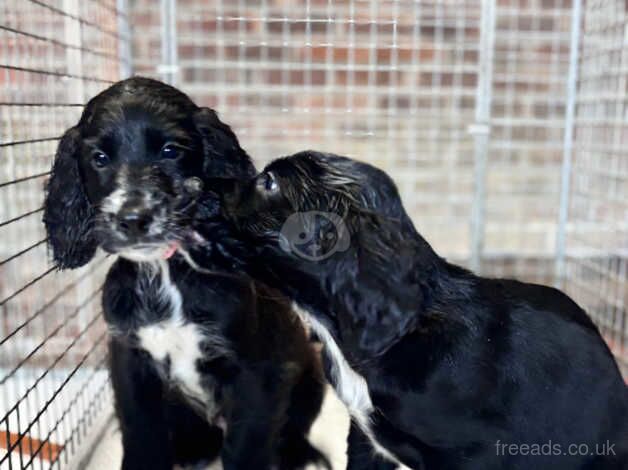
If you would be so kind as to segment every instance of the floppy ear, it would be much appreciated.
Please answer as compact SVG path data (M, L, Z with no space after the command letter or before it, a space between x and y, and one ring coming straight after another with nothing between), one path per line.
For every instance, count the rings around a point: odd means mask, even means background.
M75 268L82 266L91 260L97 248L97 242L93 232L94 210L86 195L78 165L78 154L80 143L80 134L77 127L73 127L66 132L61 139L56 153L51 176L46 187L46 196L43 219L48 235L48 244L52 251L53 258L60 269Z
M351 328L356 346L370 357L376 357L386 352L405 336L418 328L421 314L431 305L434 273L427 258L417 263L417 257L423 257L422 250L413 243L404 242L405 234L400 221L375 214L364 213L360 215L354 242L359 246L359 259L364 266L368 266L368 273L362 277L360 272L355 274L355 283L361 287L356 294L348 294L345 303L354 305L353 318L343 320L352 323ZM382 292L383 286L386 292Z
M204 156L203 169L205 177L236 178L243 179L252 177L255 173L255 169L249 156L241 147L235 134L230 127L219 119L215 111L204 106L198 110L194 116L195 125L203 140L203 150Z

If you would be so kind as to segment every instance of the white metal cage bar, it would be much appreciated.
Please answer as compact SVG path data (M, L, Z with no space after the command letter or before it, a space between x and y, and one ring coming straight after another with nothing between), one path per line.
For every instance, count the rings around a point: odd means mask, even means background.
M487 274L502 276L513 276L548 284L553 283L555 270L554 264L564 132L570 43L572 2L560 0L520 2L516 0L498 0L496 10L496 22L490 141L486 169L486 212L483 238L484 252L482 271Z

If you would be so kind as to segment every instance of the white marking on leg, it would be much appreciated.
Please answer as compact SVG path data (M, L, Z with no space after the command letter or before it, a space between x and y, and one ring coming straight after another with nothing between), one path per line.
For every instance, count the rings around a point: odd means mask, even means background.
M330 332L315 316L293 303L293 309L305 323L310 325L312 329L322 341L331 363L331 382L338 396L347 408L352 418L369 439L377 452L393 462L399 463L398 459L376 441L371 425L370 415L374 412L374 407L368 390L368 386L365 379L350 366Z

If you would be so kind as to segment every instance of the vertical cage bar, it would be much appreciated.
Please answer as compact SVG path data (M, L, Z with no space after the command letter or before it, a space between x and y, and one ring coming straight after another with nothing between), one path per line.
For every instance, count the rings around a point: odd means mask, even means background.
M80 18L80 6L78 0L63 0L63 10L69 14L63 18L64 24L64 38L67 43L82 47L83 39L82 25L78 18ZM76 76L83 76L83 55L81 49L67 49L65 54L67 63L67 67L69 74ZM83 80L79 80L74 87L69 88L72 100L77 103L82 103L85 95L85 85Z
M625 2L616 0L582 2L583 10L579 46L578 72L574 118L573 147L570 157L571 170L568 191L568 211L566 215L564 265L561 281L565 291L586 310L598 327L616 358L625 378L628 378L628 311L627 307L628 277L628 227L626 223L628 211L628 152L625 145L628 128L626 113L628 103L627 86L628 44L626 40L626 28L628 13Z
M494 0L483 0L480 24L479 66L476 93L475 121L468 131L474 136L474 187L473 202L471 212L471 233L470 268L478 272L481 268L481 261L483 249L486 189L486 171L490 134L492 86L496 7Z
M133 75L133 64L131 42L131 30L129 22L129 9L128 0L117 0L118 18L118 29L120 36L124 39L118 43L120 70L120 77L121 79L129 77Z
M178 67L177 38L176 24L177 4L176 0L161 0L161 63L158 67L158 72L162 77L163 81L172 85L176 85L177 81Z
M578 69L581 21L581 0L574 0L571 19L570 53L566 92L566 103L562 166L561 171L561 180L558 221L556 240L555 281L556 287L561 288L564 283L565 270L566 234L568 216L573 147L574 143L574 128L575 106L577 90Z

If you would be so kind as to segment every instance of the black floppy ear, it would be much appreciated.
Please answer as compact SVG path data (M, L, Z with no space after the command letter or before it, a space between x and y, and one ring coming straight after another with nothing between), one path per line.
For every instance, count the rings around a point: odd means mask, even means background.
M360 350L366 352L367 357L376 357L386 352L403 338L418 328L421 314L427 310L432 303L434 278L435 274L428 259L423 263L417 263L417 256L421 256L414 243L404 243L407 229L402 228L402 221L371 213L362 213L354 227L354 243L359 246L359 257L364 266L368 266L368 273L364 278L356 273L356 281L361 287L360 291L344 301L358 307L350 309L354 312L353 318L346 320L352 322L352 329L355 333L354 340ZM385 288L386 292L382 292L382 286L402 286L402 288ZM417 266L426 266L419 270Z
M78 164L78 155L80 144L80 133L77 127L73 127L66 132L61 139L57 149L50 178L46 187L46 195L43 220L48 234L48 244L52 251L53 258L60 269L75 268L82 266L89 262L93 257L97 247L97 242L93 232L94 210L86 195Z
M203 140L203 152L204 156L203 169L205 177L234 178L242 179L252 177L255 173L255 169L249 156L241 147L235 134L230 127L219 119L215 111L207 107L199 108L194 117L195 125Z

